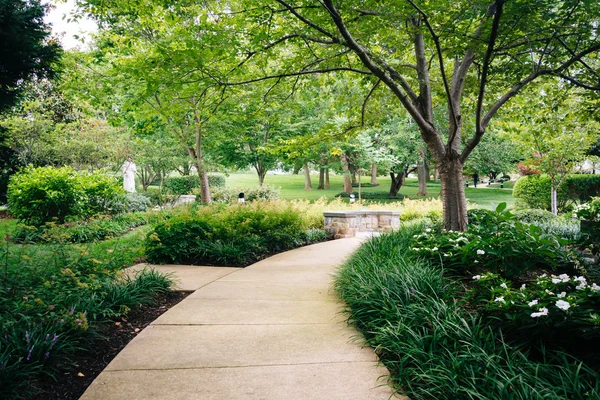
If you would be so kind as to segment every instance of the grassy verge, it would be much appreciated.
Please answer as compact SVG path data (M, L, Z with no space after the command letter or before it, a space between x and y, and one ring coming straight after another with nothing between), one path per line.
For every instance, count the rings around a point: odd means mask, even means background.
M350 319L364 334L369 344L374 347L391 373L393 382L398 390L413 399L576 399L598 398L600 394L600 381L596 373L567 354L558 351L542 352L534 359L523 345L505 341L501 330L490 325L481 317L462 305L460 287L444 276L441 269L422 259L408 257L411 238L422 231L423 225L413 224L404 227L397 233L376 238L362 246L340 271L336 277L335 288L348 305Z

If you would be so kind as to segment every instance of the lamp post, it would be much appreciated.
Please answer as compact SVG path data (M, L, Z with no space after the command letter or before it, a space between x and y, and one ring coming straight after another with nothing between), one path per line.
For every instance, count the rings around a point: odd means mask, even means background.
M245 203L245 199L244 196L245 196L243 192L241 192L240 194L239 192L238 199L238 203L244 204Z

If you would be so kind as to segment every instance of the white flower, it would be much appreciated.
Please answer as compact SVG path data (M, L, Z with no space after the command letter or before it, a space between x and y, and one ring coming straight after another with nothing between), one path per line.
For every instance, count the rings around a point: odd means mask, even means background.
M548 309L544 307L544 308L539 309L539 312L533 313L531 315L532 318L536 318L542 316L547 316L549 312L548 313Z
M428 233L432 231L431 228L427 228L428 229L424 229L426 230L424 231Z
M563 298L566 297L566 292L562 291L564 292L562 292L556 296L559 298Z
M552 283L557 284L561 282L561 279L557 278L552 278Z
M472 277L473 280L477 280L481 279L481 275L476 275Z
M567 310L572 306L566 301L563 300L559 300L555 303L556 307L557 307L563 310Z
M521 285L520 290L525 290L526 288L526 284L522 284L522 287Z
M547 277L547 274L545 273L541 275L538 277L541 278Z
M477 249L477 254L480 255L484 255L485 253L485 251L480 249L478 251Z
M582 283L586 283L586 278L582 276L577 277L576 275L573 279L574 281L578 281Z
M417 247L411 249L414 251L419 251L419 248L415 248Z
M562 281L563 282L569 282L570 280L570 279L569 275L565 274L562 274L558 276Z
M593 283L591 289L594 291L600 291L600 286L599 286L595 283Z
M445 257L449 257L449 254L445 253L442 255Z
M528 303L528 306L533 307L533 306L538 304L538 300L536 299Z
M413 238L417 238L420 236L417 235L413 235Z
M554 295L555 294L547 289L545 289L545 292L550 295Z
M581 284L576 286L575 289L578 290L582 290L586 288L587 287L587 283L583 282L585 283L581 283Z
M505 303L505 300L503 296L499 297L498 297L493 301L496 302L500 302Z
M438 249L438 247L434 247L434 248L430 250L434 251L437 251Z
M505 289L509 289L508 288L506 284L507 283L502 283L500 286Z

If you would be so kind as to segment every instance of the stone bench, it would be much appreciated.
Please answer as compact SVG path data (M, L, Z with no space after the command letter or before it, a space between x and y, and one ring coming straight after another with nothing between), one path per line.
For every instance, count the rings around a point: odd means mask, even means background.
M330 211L324 212L325 228L329 236L335 239L352 237L356 236L357 232L384 232L399 228L400 224L400 211L385 211L363 210L361 211Z

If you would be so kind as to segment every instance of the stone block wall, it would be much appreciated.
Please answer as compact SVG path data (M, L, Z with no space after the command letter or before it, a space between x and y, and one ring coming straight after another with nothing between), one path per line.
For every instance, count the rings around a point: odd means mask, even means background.
M329 211L324 213L325 229L328 233L330 237L335 239L352 237L356 236L356 232L384 232L399 228L400 224L400 212L396 211L379 211L364 210L360 211Z

